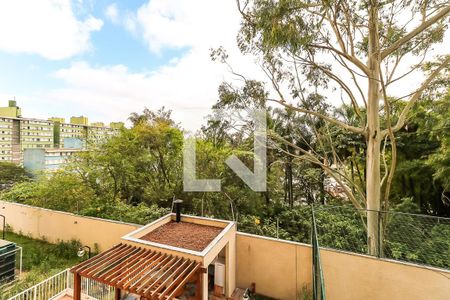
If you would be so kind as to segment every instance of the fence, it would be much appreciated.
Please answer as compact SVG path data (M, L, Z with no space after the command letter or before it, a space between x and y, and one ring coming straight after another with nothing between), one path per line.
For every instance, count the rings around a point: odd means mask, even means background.
M312 238L311 242L312 244L312 266L313 272L312 276L313 286L313 300L326 300L325 286L322 267L320 256L320 250L318 241L317 236L317 229L314 210L314 207L312 206L311 218L312 226L312 234L311 232Z
M57 297L71 292L73 287L73 274L67 269L49 278L34 286L29 288L18 294L7 299L9 300L41 300L58 299ZM82 285L81 283L83 299L114 300L114 288L110 286L91 280L87 278L82 278Z
M380 239L376 242L379 246L376 252L377 257L414 263L446 269L450 269L450 218L391 211L372 211L361 209L357 209L349 205L343 206L322 205L314 207L317 230L317 237L319 245L323 247L363 254L369 254L367 236L367 213L374 215L378 222L377 235ZM311 206L302 206L292 209L281 211L276 218L261 218L256 224L255 219L240 217L238 230L247 233L304 243L310 243L312 230L311 213Z
M50 299L60 294L66 290L68 286L68 270L65 270L51 277L32 287L27 289L20 293L8 299L9 300L21 300L40 299L38 300Z
M101 300L114 300L115 292L115 288L111 286L92 280L88 278L82 277L81 280L81 293L90 297L94 299ZM69 275L69 287L72 291L74 282L72 273L68 271Z
M368 254L366 221L368 213L377 214L378 224L379 248L377 252L378 257L404 261L448 269L450 269L450 218L445 218L425 215L397 212L358 210L352 207L344 206L323 206L315 208L316 221L318 239L320 246L364 254Z

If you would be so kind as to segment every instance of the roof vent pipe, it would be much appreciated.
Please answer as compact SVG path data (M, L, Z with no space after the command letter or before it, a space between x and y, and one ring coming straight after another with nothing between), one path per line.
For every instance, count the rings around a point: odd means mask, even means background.
M178 224L181 220L181 206L183 202L183 200L178 199L174 201L176 214L176 221Z

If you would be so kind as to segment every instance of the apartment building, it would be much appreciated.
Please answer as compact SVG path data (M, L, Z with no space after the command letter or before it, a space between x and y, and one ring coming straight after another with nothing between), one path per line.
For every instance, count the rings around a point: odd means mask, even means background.
M72 155L79 152L84 150L78 149L54 149L36 148L34 149L24 149L24 155L23 164L26 169L32 172L42 171L51 172L58 170L65 165Z
M11 118L8 118L0 117L0 161L12 161L13 151L12 147L13 139L13 121L15 121Z
M54 144L56 148L65 148L65 141L74 139L78 139L84 142L82 148L86 148L87 132L87 126L85 125L73 123L66 123L64 118L50 118L48 119L54 122L54 126L53 130L54 134ZM73 147L68 147L71 148Z
M54 145L54 124L52 121L35 119L20 119L21 150L33 148L52 148Z
M110 127L106 127L103 123L92 123L91 125L87 126L87 139L89 146L94 147L98 146L102 144L106 141L112 136L116 134L117 134L118 130Z
M0 116L13 118L17 118L21 116L21 108L17 106L17 102L14 100L9 100L8 102L8 106L6 107L0 107Z
M10 100L7 107L0 107L0 161L7 161L17 163L21 163L21 152L20 129L20 122L21 110L16 104L16 100Z

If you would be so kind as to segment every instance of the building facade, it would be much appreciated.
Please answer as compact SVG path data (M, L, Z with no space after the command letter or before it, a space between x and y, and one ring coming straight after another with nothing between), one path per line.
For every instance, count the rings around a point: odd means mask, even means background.
M20 119L20 125L21 147L22 150L26 149L35 148L50 148L54 146L54 124L52 121L35 119Z
M0 116L14 118L21 117L21 108L17 106L17 104L15 100L9 100L8 105L7 107L0 107Z
M98 123L93 123L92 125L88 126L87 127L87 141L89 146L92 147L96 147L104 143L105 142L110 138L116 134L117 134L118 130L113 128L102 126L94 126L96 125L94 124L99 125Z
M13 131L13 119L11 118L0 117L0 161L12 161L12 151Z
M70 118L70 123L66 123L64 118L53 117L46 120L30 118L23 118L15 100L10 100L7 107L0 107L0 161L6 161L27 166L40 166L46 169L52 169L56 162L60 162L65 161L66 154L79 150L94 148L105 142L112 136L119 132L119 128L123 127L123 123L119 122L111 123L111 127L106 126L102 123L93 123L89 125L88 118L83 116ZM27 151L31 154L24 155L26 149L45 149L45 151ZM35 157L44 157L45 163L37 163ZM25 160L32 160L26 163ZM50 163L53 159L55 163Z
M26 169L32 172L37 172L41 171L48 172L53 172L58 170L62 168L74 154L84 150L78 149L55 149L36 148L32 149L24 149L24 155L23 164Z
M20 131L21 123L20 125L21 110L16 104L16 100L10 100L7 107L0 107L0 161L4 161L13 162L19 164L21 163L21 142Z
M83 148L87 147L86 146L87 134L87 126L62 122L54 122L54 141L55 147L65 148L65 141L68 139L78 139L84 141Z

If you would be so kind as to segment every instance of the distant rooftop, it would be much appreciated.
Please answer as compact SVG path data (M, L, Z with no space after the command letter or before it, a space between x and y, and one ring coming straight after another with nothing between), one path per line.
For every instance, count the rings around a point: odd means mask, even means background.
M69 122L67 124L65 118L59 117L51 117L46 120L34 118L23 117L22 114L21 108L17 106L17 100L8 100L8 106L4 107L0 107L0 117L10 118L13 119L28 120L57 123L73 125L95 127L104 128L108 128L108 126L102 122L95 122L90 124L88 117L82 116L77 117L75 116L71 117ZM110 128L115 129L119 129L125 126L123 122L111 122L109 125Z

